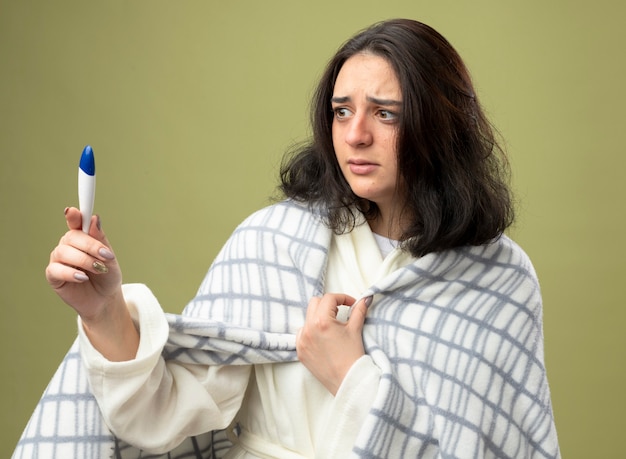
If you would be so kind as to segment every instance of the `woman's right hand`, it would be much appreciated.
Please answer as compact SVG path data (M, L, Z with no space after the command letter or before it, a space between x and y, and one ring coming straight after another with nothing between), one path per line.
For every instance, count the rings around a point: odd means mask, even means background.
M67 208L65 214L68 229L50 255L50 260L45 272L47 281L59 296L80 315L84 329L93 345L109 360L128 360L134 357L138 344L138 333L135 328L123 298L121 286L122 282L121 271L110 245L101 227L97 216L92 217L89 234L82 232L82 215L77 208Z

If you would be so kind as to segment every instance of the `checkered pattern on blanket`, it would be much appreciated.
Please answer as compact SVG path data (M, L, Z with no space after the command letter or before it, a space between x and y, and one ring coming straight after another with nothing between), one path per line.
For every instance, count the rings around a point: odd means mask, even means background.
M352 453L356 457L379 458L402 457L441 458L560 458L543 358L541 295L533 268L523 251L505 236L490 244L427 255L374 284L367 293L374 295L364 330L364 346L383 373L378 395L360 432ZM164 351L165 358L209 364L253 364L296 360L294 334L302 325L309 298L323 292L326 256L331 234L316 214L293 202L286 201L257 212L239 226L215 260L198 293L181 316L169 315L170 339ZM13 458L149 457L114 438L103 424L95 401L90 394L77 350L73 346L50 383L25 430ZM221 432L188 440L168 457L220 457L229 445Z

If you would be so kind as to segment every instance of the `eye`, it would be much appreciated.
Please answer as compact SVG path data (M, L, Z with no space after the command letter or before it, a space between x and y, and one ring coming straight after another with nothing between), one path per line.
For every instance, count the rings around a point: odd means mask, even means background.
M382 120L387 121L397 121L398 117L398 114L389 110L382 109L378 111L378 115Z
M333 108L333 112L336 119L343 119L349 117L352 113L350 110L344 107L336 107L338 108Z

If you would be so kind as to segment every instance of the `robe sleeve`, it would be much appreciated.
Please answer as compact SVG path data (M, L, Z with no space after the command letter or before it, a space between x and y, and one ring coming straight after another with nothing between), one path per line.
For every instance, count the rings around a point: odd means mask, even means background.
M189 436L227 427L239 409L249 380L251 367L247 365L232 366L188 364L164 360L161 354L168 337L168 324L159 303L146 286L136 284L124 286L124 296L140 332L140 343L136 358L126 362L109 362L90 343L79 320L79 336L81 355L86 368L91 389L98 403L104 419L112 432L125 441L148 452L161 453L172 449Z
M365 419L375 400L379 387L381 371L374 363L370 355L364 355L353 364L337 392L330 411L324 434L320 437L326 440L317 446L316 457L322 458L331 457L344 457L352 448Z

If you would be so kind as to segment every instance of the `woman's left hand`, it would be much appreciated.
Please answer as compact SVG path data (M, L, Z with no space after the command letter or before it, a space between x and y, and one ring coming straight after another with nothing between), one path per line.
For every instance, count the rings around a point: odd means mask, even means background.
M298 358L317 379L335 396L342 382L352 365L365 354L362 337L362 331L367 310L366 302L363 300L354 305L356 300L352 297L344 294L326 294L322 297L313 297L308 305L304 327L299 330L296 340L296 346ZM340 322L336 317L340 305L354 306L348 322Z

